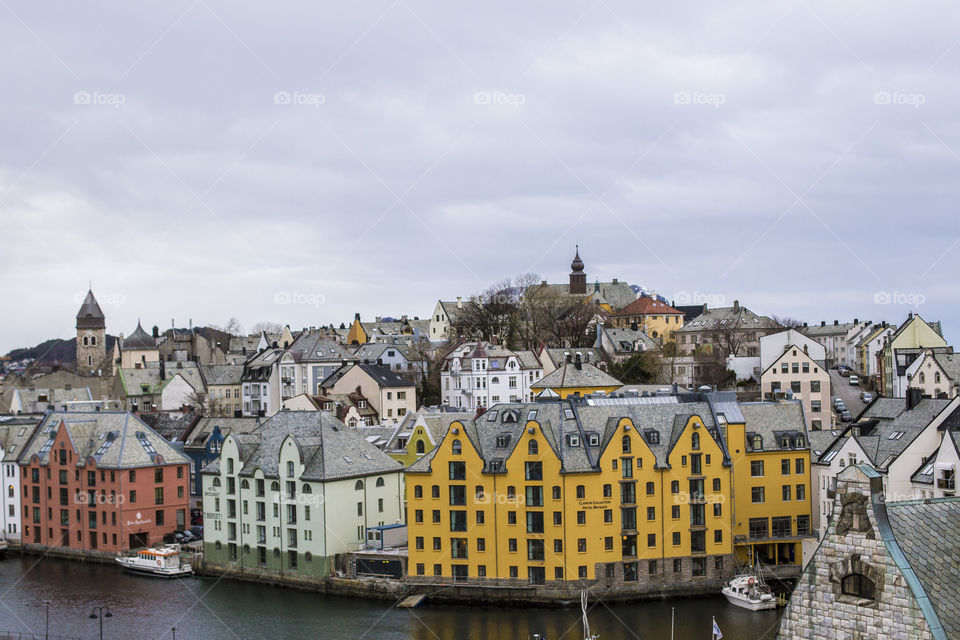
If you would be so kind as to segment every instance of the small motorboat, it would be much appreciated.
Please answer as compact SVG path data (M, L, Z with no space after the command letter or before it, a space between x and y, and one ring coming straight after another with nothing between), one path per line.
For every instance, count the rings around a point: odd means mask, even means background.
M128 571L139 574L168 578L179 577L193 574L191 565L181 561L179 545L172 545L161 548L151 548L139 550L126 555L118 555L115 560Z
M760 578L752 573L744 573L736 576L722 589L722 593L731 604L754 611L777 608L777 603L769 588Z

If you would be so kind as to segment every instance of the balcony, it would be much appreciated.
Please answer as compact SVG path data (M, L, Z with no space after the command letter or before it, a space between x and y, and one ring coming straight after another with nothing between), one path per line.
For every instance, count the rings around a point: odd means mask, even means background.
M947 477L942 477L937 479L937 489L943 490L947 490L951 491L955 490L955 480L953 477L945 478Z

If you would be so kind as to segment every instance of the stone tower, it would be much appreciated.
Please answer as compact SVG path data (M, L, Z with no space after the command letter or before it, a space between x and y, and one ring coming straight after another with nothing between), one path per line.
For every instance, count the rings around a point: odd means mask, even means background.
M76 373L83 375L95 374L106 358L106 348L105 317L90 289L76 317L77 340L76 347Z
M586 275L584 271L584 264L579 256L578 245L577 247L576 254L571 266L571 272L569 276L569 294L586 294Z

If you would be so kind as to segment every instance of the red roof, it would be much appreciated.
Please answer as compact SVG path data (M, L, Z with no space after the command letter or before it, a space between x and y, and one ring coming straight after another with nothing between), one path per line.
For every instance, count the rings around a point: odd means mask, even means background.
M654 315L673 314L682 315L682 312L659 300L651 297L640 297L612 315L616 316L631 315Z

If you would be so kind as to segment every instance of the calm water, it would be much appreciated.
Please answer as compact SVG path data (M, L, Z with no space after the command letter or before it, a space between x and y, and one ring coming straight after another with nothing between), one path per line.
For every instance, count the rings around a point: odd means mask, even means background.
M259 638L294 639L320 638L386 640L524 640L533 632L545 633L549 640L577 640L582 638L579 610L450 607L426 604L415 610L397 610L390 602L328 597L300 591L227 580L201 578L162 580L128 575L111 566L29 557L10 556L0 563L0 632L44 633L44 599L50 600L50 637L60 634L88 638L99 637L98 621L89 619L92 606L108 604L114 616L104 622L104 638L172 638L170 627L176 626L176 638L215 640ZM780 611L753 613L728 605L722 597L623 605L596 605L589 614L592 630L603 640L628 639L669 639L671 606L676 606L676 639L710 639L711 616L715 616L727 640L747 640L773 637Z

